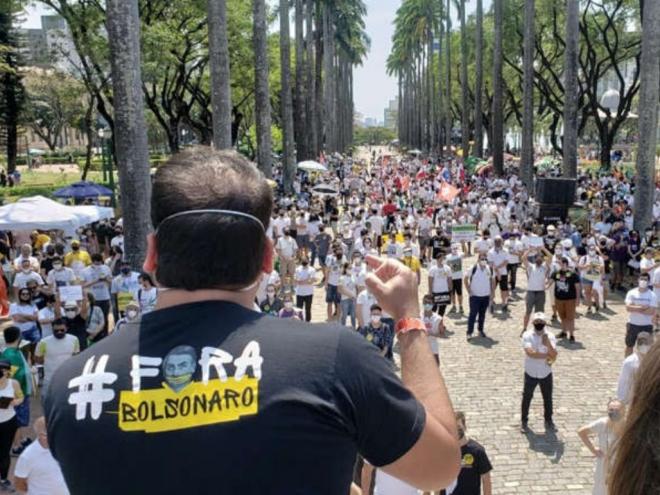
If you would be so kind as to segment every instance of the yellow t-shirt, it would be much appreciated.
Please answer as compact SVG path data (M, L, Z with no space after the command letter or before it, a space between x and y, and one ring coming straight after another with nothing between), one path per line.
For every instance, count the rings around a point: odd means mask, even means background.
M417 272L421 270L421 264L418 258L413 256L414 257L407 258L405 256L402 260L403 264L409 268L414 272Z
M44 246L45 245L51 242L51 238L48 235L44 234L38 234L35 241L34 245L35 249L40 250L42 250Z
M72 251L66 254L64 260L65 266L70 267L75 264L79 264L82 263L85 267L91 265L91 257L87 251L80 250L77 252Z

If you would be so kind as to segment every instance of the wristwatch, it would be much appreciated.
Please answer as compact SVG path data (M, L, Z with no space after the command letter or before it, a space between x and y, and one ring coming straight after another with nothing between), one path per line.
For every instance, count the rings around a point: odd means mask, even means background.
M398 321L395 327L395 334L400 335L405 334L412 331L421 331L427 333L426 325L422 319L418 318L403 318Z

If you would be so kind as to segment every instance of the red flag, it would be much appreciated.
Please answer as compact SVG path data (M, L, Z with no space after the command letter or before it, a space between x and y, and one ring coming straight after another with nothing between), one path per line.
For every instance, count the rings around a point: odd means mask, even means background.
M447 202L451 202L459 195L460 191L459 189L446 182L443 181L442 185L437 194L437 198L442 201Z

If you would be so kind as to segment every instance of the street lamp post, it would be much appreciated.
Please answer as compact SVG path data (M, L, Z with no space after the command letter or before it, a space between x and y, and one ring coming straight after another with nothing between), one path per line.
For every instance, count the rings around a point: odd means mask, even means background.
M111 197L111 206L116 208L115 184L114 180L112 148L111 138L112 134L110 130L101 128L98 132L98 135L101 141L102 162L103 180L107 182L112 192Z

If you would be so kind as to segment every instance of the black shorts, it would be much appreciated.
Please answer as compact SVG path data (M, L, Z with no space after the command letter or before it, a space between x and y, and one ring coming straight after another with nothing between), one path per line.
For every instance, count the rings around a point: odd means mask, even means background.
M498 286L501 291L508 291L509 289L508 276L506 275L500 275L499 278Z
M452 284L451 294L456 294L460 296L462 296L462 280L460 279L453 279Z
M642 332L647 332L653 335L653 325L642 326L633 324L627 323L626 327L626 331L625 342L626 346L630 348L634 347L638 334Z

